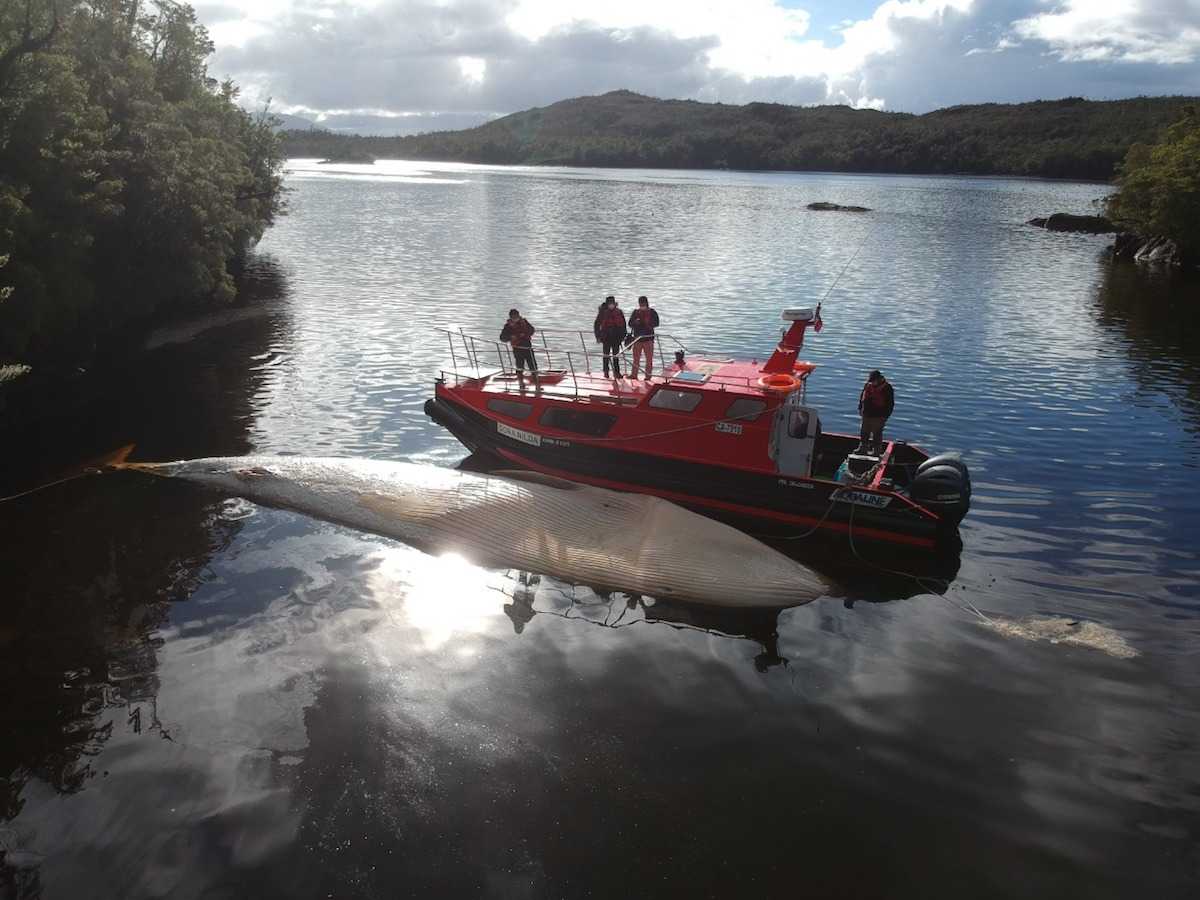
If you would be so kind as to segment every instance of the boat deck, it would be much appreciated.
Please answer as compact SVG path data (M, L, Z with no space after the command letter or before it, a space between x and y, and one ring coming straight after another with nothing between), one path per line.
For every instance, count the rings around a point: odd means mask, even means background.
M487 377L479 386L484 393L517 394L537 393L542 396L565 400L634 406L638 404L658 386L669 380L657 374L648 380L627 378L613 379L591 374L572 374L568 372L556 371L533 376L527 375L523 377L511 372L500 372Z
M459 331L440 329L448 338L452 361L440 370L440 379L457 387L471 387L489 394L536 394L549 398L586 403L605 403L621 406L636 406L657 388L666 384L683 389L727 392L759 397L770 393L758 383L763 371L758 361L739 361L717 354L688 355L685 347L670 336L659 336L655 343L654 375L650 379L628 377L610 378L602 374L604 358L599 350L590 349L582 332L570 332L579 340L582 350L551 348L542 333L543 346L531 348L540 368L536 375L518 372L509 345L474 337ZM796 363L794 376L803 391L814 365L810 363ZM626 373L632 372L632 347L626 347L619 353L621 368ZM681 348L684 361L668 360L662 348L667 344Z

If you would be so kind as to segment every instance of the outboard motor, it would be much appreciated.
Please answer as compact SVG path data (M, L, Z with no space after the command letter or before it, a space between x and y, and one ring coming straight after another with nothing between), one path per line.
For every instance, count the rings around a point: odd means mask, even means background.
M972 489L969 472L958 453L947 453L930 458L919 466L910 487L910 495L912 499L941 516L949 525L956 526L966 514L969 508Z

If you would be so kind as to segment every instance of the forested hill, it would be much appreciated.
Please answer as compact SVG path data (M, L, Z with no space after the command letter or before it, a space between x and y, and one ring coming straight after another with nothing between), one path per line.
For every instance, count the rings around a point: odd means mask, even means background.
M315 131L285 133L285 152L292 157L330 157L353 147L377 157L494 163L632 167L711 168L946 174L999 174L1108 180L1133 143L1155 141L1195 98L1165 97L1093 102L1077 98L1016 104L958 106L918 115L852 109L845 106L799 107L762 103L739 106L651 98L624 90L598 96L577 98L509 115L473 129L403 137L358 137Z

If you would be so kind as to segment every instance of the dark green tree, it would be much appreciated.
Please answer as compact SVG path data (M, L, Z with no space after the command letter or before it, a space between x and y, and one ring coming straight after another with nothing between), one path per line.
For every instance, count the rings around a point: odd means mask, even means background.
M1132 231L1146 236L1163 236L1173 239L1188 256L1200 259L1200 110L1191 106L1180 120L1170 127L1163 141L1153 145L1136 144L1130 149L1120 169L1118 190L1107 201L1107 212L1110 218Z
M231 271L282 208L282 155L270 116L252 116L237 105L237 87L208 78L205 62L213 47L190 6L166 0L28 0L0 5L0 261L0 361L76 360L149 317L196 305L228 303L235 294Z

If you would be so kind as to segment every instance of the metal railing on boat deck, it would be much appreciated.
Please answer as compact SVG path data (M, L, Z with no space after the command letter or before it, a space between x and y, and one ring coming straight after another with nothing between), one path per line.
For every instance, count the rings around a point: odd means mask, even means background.
M609 354L590 348L588 341L594 337L591 333L566 329L544 329L536 332L530 349L543 376L553 373L562 373L563 381L569 374L574 394L578 396L578 377L593 375L593 364L597 371L603 371L605 358L615 363L623 359L630 365L635 341L623 347L618 353ZM442 371L443 376L452 374L457 381L481 379L498 375L515 376L518 372L512 348L508 343L469 335L461 329L435 328L439 332L446 335L451 355L452 369ZM672 335L658 333L654 340L660 373L666 372L668 366L663 342L670 342L672 356L677 350L687 353L687 347ZM571 349L551 345L551 339L560 336L571 343ZM574 340L579 340L579 349L574 348Z
M549 383L547 376L562 376L556 383L561 384L569 374L574 396L579 396L579 377L593 377L593 365L597 372L603 371L603 360L622 360L630 366L634 346L640 338L625 346L615 355L589 348L589 339L594 343L594 336L589 332L566 329L544 329L536 332L531 350L537 363L542 383ZM443 376L453 375L456 383L498 376L515 377L518 373L512 349L508 343L469 335L462 329L437 327L437 331L447 336L453 368L441 371ZM669 369L667 353L691 353L683 343L672 335L659 332L653 338L658 359L658 372L665 378ZM745 376L725 375L714 371L705 373L705 380L713 384L741 387L759 387L757 379ZM722 363L735 361L719 353L692 354L694 362ZM571 349L551 346L551 339L558 335L571 344ZM797 371L803 397L807 386L807 371ZM666 341L671 344L669 351L663 352ZM574 349L574 340L579 341L579 349Z

